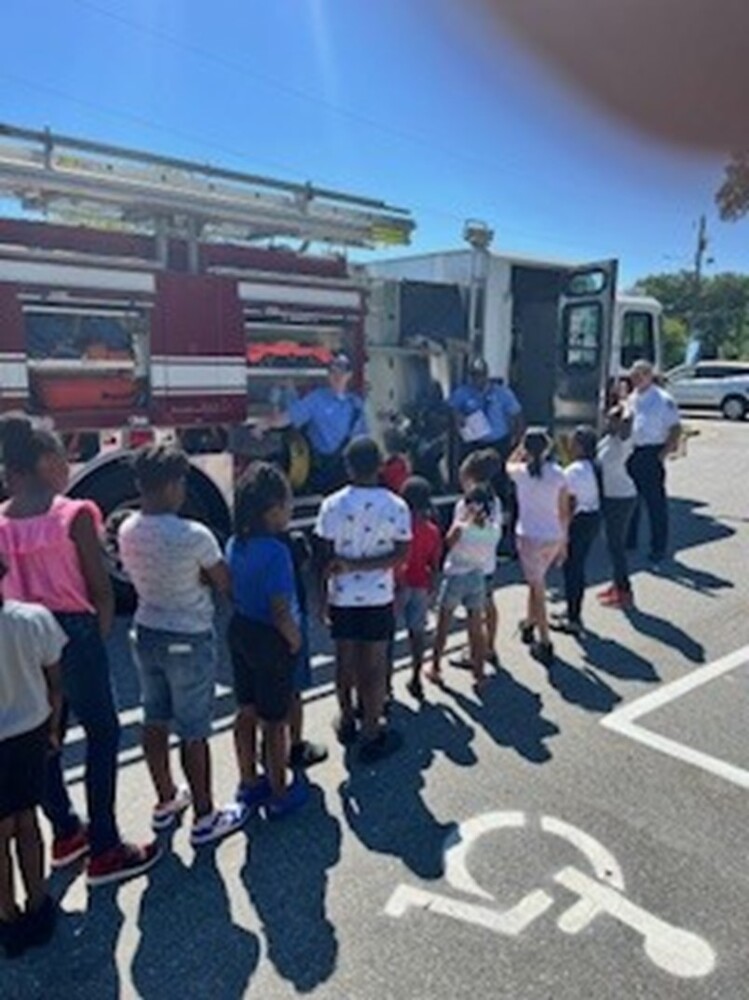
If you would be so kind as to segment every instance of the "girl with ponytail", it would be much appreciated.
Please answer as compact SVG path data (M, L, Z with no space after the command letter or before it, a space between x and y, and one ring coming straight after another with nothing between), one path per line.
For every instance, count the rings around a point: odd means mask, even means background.
M507 471L515 485L518 505L517 538L518 555L528 587L527 615L520 625L521 640L531 647L532 656L549 666L553 660L554 651L550 638L546 604L546 575L552 563L563 563L566 555L567 526L569 505L564 473L551 458L552 442L544 428L529 428L525 434L522 443L508 460Z

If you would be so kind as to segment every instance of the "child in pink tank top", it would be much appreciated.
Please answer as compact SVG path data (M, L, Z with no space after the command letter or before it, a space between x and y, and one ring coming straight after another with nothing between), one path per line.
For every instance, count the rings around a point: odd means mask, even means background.
M5 553L10 567L5 583L5 592L13 599L42 604L53 612L70 613L97 613L89 584L84 575L79 547L71 535L71 530L77 518L85 513L90 519L97 535L101 532L102 524L101 514L96 504L89 500L79 500L56 494L45 513L28 516L9 516L4 512L10 504L0 507L0 550Z
M48 755L44 808L53 828L52 867L61 868L88 854L87 874L89 886L123 880L148 869L160 856L154 843L143 847L122 843L114 816L119 728L104 637L112 626L114 601L99 542L102 523L100 511L91 500L75 500L64 495L68 479L68 465L62 444L52 432L35 426L24 414L0 417L0 438L9 499L0 509L0 554L9 569L4 585L5 596L21 601L40 603L53 613L69 639L61 658L62 694L85 732L87 743L85 783L89 820L86 826L74 810L64 782L60 752Z

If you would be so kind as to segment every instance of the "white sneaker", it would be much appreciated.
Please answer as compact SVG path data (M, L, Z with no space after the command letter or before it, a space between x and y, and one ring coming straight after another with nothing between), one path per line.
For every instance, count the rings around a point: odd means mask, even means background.
M166 802L157 804L154 808L152 814L152 829L156 832L163 831L172 827L183 813L188 809L192 802L190 790L185 786L180 786L172 799Z
M191 832L190 839L192 847L198 847L217 842L240 830L249 818L250 810L240 802L235 802L207 816L202 817L194 823Z

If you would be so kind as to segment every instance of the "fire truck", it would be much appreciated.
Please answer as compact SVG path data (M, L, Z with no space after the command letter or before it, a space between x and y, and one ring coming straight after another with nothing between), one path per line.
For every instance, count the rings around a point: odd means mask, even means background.
M367 333L372 409L381 414L397 411L401 399L415 397L424 385L435 381L446 391L460 379L466 353L483 355L492 375L510 383L522 402L526 422L553 428L558 435L573 425L585 422L595 425L601 422L606 399L616 391L616 384L638 358L660 366L662 305L652 297L617 294L617 260L607 260L585 264L491 252L492 233L484 223L468 222L464 233L467 248L381 260L367 265L371 285Z
M22 211L0 219L0 411L21 409L49 421L64 438L74 470L70 493L95 499L106 517L109 556L116 579L116 529L136 501L128 454L133 447L155 440L179 442L193 458L187 508L225 538L230 528L231 459L226 448L232 431L263 415L272 404L272 387L291 378L302 391L324 380L331 353L344 348L352 356L358 388L363 388L366 281L350 269L342 250L407 244L414 225L409 213L377 200L54 134L0 125L0 195L19 201ZM305 479L305 449L294 433L254 446L256 452L281 455L300 489ZM325 247L329 252L310 253L311 246Z
M22 409L47 421L61 434L73 464L72 495L94 498L105 514L107 555L114 582L123 597L129 592L117 560L117 528L138 502L129 460L132 448L153 441L178 443L192 456L186 512L210 525L221 540L230 532L232 485L238 468L255 456L283 463L295 488L295 523L310 526L320 500L304 491L310 463L304 437L292 430L258 440L251 427L283 399L290 386L301 393L324 381L331 354L344 348L353 359L356 385L366 395L370 427L379 439L398 428L418 471L428 475L447 503L460 449L445 401L473 352L486 356L493 375L507 378L521 394L527 419L559 429L581 420L596 421L612 378L636 356L658 361L658 302L616 297L616 261L580 265L526 260L490 253L491 233L483 224L468 223L465 250L354 265L345 257L348 250L407 246L415 223L409 213L378 200L50 133L0 125L0 195L20 203L22 211L0 217L0 411Z

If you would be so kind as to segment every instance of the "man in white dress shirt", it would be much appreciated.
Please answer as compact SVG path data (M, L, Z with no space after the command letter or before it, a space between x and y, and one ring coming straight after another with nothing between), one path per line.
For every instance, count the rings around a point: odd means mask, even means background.
M638 496L648 510L651 533L650 559L654 564L659 562L667 555L668 535L668 504L665 487L665 462L668 456L677 449L681 432L681 425L679 411L672 397L655 383L655 375L652 363L640 359L633 366L630 373L633 390L628 399L628 406L632 419L632 439L634 450L627 463L627 469L637 488ZM628 548L636 548L637 516L631 518Z

